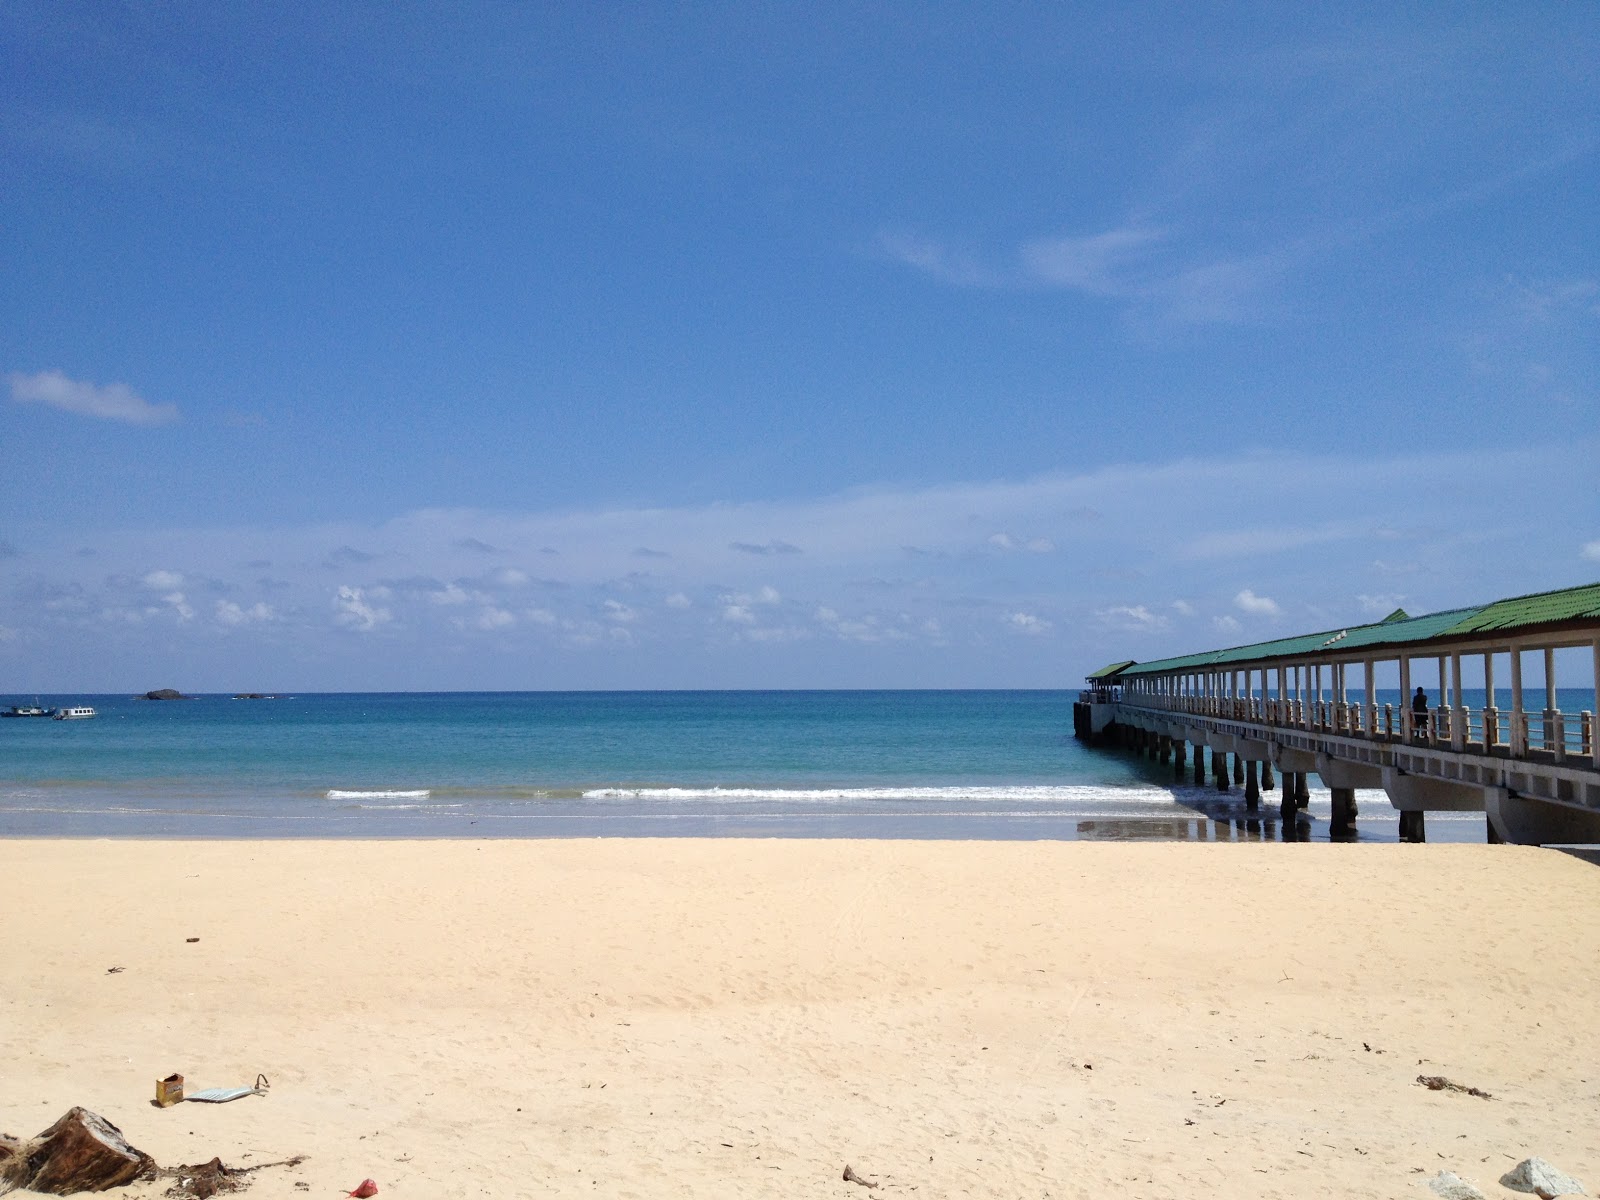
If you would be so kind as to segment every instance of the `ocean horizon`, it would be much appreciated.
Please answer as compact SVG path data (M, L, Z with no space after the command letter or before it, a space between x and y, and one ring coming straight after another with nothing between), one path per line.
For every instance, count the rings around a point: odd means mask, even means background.
M1276 793L1264 795L1260 813L1247 812L1240 787L1224 793L1175 779L1172 768L1117 751L1085 747L1071 736L1071 706L1078 692L1064 690L935 690L286 693L257 700L216 693L160 702L123 694L39 696L45 706L91 704L99 715L90 721L0 720L0 837L452 837L701 836L1025 839L1328 840L1329 793L1314 786L1307 817L1285 831L1277 819ZM1398 841L1397 817L1382 791L1360 792L1359 841ZM1430 840L1482 841L1482 814L1429 814Z

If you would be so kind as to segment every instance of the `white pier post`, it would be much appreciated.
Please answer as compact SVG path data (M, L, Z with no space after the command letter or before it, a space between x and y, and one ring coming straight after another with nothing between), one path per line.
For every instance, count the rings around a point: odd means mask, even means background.
M1486 704L1483 715L1484 741L1484 753L1491 753L1498 741L1498 715L1494 674L1493 651L1487 649L1484 653L1484 661Z
M1402 653L1399 658L1400 689L1401 693L1400 706L1401 741L1410 742L1413 729L1411 706L1412 695L1409 657Z
M1450 656L1451 672L1451 689L1453 709L1451 728L1451 741L1452 749L1459 752L1464 750L1468 723L1468 710L1462 699L1461 686L1460 652L1452 652Z
M1560 752L1563 747L1558 744L1561 730L1557 728L1557 695L1554 652L1553 647L1546 647L1544 651L1544 663L1546 690L1546 700L1544 718L1544 748L1557 752L1559 761Z
M1366 707L1366 733L1370 738L1378 734L1378 714L1375 683L1375 661L1369 658L1363 664Z
M1590 711L1594 714L1591 724L1591 752L1595 768L1600 770L1600 728L1595 727L1600 723L1600 635L1593 639L1592 647L1594 675L1594 689L1595 693L1594 706Z
M1520 647L1513 646L1510 653L1512 700L1512 726L1509 739L1512 757L1521 757L1525 754L1526 748L1523 730L1524 699L1522 685L1522 652Z
M1440 654L1438 658L1439 698L1434 717L1434 728L1431 732L1441 735L1449 726L1450 713L1449 708L1450 702L1447 684L1446 655Z

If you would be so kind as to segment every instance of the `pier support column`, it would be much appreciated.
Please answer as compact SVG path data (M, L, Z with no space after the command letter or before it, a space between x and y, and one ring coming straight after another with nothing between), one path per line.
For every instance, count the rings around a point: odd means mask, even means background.
M1276 787L1271 761L1262 761L1261 766L1260 788L1264 791L1273 791Z
M1220 792L1227 792L1230 787L1228 759L1226 752L1219 750L1213 750L1212 758L1214 778L1216 789Z
M1294 796L1297 808L1306 809L1309 805L1308 772L1297 772L1294 776L1295 783L1294 790Z
M1283 780L1280 802L1280 820L1286 832L1294 828L1297 815L1297 808L1292 784L1293 774L1285 773ZM1286 836L1284 840L1294 840Z
M1244 760L1242 755L1236 753L1233 757L1233 783L1236 785L1243 785L1246 781Z
M1330 832L1335 836L1352 833L1355 829L1356 813L1354 788L1336 788L1331 788L1332 806L1332 818L1330 824Z
M1260 791L1258 781L1258 765L1253 759L1245 763L1245 797L1248 810L1253 812L1258 810L1260 806Z
M1205 781L1205 748L1203 744L1197 741L1194 745L1194 760L1193 782L1194 786L1203 786Z
M1173 739L1174 779L1181 782L1186 775L1186 749L1187 743L1182 739Z
M1400 838L1401 842L1418 843L1426 842L1425 829L1425 819L1423 810L1404 810L1399 813L1400 823Z

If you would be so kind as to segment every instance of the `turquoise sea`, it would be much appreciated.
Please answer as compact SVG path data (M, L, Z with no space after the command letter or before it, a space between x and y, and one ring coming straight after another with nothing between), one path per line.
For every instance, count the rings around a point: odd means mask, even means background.
M1172 769L1122 753L1085 748L1071 737L1072 691L902 691L304 694L253 701L217 696L162 702L111 695L40 696L45 705L91 704L100 715L88 721L0 720L0 836L322 837L771 836L977 838L1326 839L1327 792L1314 789L1309 823L1281 830L1273 794L1249 815L1239 788L1225 795L1174 780ZM1396 816L1381 793L1361 794L1361 840L1396 841ZM1429 840L1482 841L1482 815L1429 815ZM32 703L32 695L7 697L0 703Z

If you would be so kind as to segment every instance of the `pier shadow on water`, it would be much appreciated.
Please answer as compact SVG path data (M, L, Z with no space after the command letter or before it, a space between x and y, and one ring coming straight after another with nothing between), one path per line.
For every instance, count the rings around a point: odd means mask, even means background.
M1219 811L1197 813L1193 816L1168 818L1097 819L1080 821L1075 829L1079 840L1234 842L1308 842L1312 840L1313 822L1303 816L1291 822L1283 822L1274 810L1272 815L1236 813L1221 811L1225 806L1217 806Z

